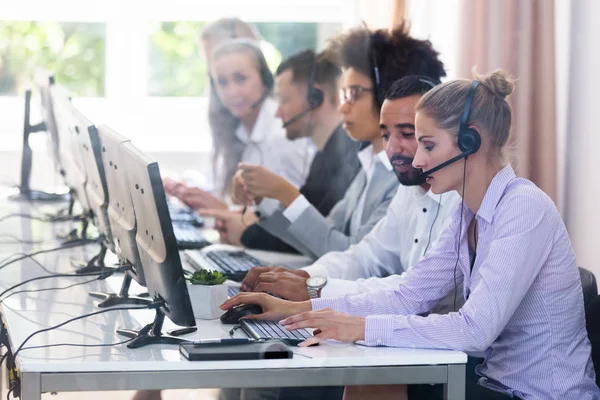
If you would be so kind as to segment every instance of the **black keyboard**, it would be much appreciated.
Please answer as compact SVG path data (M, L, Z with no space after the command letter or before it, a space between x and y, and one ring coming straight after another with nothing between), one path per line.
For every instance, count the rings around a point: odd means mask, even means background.
M304 329L289 331L281 325L273 321L255 320L240 319L240 326L249 337L256 339L261 339L265 340L272 339L279 339L290 345L297 345L313 336L308 330Z
M206 240L202 234L197 228L192 225L186 224L174 224L173 227L174 234L176 238L178 247L180 250L193 249L201 249L211 244L211 243Z
M261 261L242 251L210 251L202 254L215 264L222 273L230 279L234 281L241 282L249 270L254 267L264 265Z
M167 201L169 212L171 217L172 223L183 224L188 224L192 225L196 227L202 227L204 223L203 219L194 211L190 208L184 205L181 205L174 201L170 200Z
M228 295L229 297L233 297L238 294L240 293L240 288L232 286L229 286L228 291Z

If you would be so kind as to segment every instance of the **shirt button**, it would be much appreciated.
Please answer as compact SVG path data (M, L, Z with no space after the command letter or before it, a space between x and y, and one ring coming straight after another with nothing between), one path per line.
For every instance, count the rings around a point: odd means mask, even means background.
M422 208L424 209L422 210L424 213L428 211L427 210L426 208Z
M416 239L415 238L414 243L418 243L418 239Z

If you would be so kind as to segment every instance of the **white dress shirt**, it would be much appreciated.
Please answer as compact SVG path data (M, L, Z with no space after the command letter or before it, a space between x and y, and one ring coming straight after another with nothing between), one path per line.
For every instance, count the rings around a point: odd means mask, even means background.
M418 186L404 186L400 185L385 216L362 241L343 252L332 252L322 257L312 265L303 269L311 276L328 276L328 282L321 292L321 297L330 297L360 293L377 289L386 289L395 288L404 279L401 275L420 260L450 222L452 213L460 202L460 198L455 191L441 195L436 195Z
M317 149L309 138L302 138L291 141L287 139L281 120L275 116L277 104L274 100L267 98L260 109L256 122L250 134L241 122L235 132L237 138L246 144L241 160L242 162L261 165L284 178L298 189L303 185L309 172L312 161Z

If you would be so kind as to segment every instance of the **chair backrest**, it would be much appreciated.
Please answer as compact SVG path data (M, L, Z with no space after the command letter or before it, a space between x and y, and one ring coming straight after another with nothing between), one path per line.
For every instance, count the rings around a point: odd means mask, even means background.
M589 304L586 308L586 326L589 340L590 340L592 351L592 359L596 375L596 382L599 387L600 385L600 296L596 296Z
M596 280L593 273L583 268L579 267L579 271L581 280L584 300L587 333L592 347L592 358L596 375L596 384L600 386L600 296L598 296L598 292Z
M586 309L593 299L595 299L598 295L598 290L595 276L591 271L584 269L586 268L579 267L579 269L584 299L584 305Z

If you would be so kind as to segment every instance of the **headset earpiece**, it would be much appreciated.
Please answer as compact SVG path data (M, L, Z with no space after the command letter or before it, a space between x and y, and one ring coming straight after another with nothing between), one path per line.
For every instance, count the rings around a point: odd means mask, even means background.
M311 110L313 110L319 107L323 104L324 98L324 94L322 90L318 88L314 87L314 85L308 88L308 90L307 101Z
M310 111L320 107L324 100L324 94L322 90L314 86L316 78L316 72L318 65L318 55L315 53L307 88L307 100Z
M458 137L458 146L462 153L473 154L479 150L481 143L481 137L478 131L469 127L468 122L471 111L471 107L474 97L476 88L481 83L476 80L472 81L472 82L468 92L462 117L461 118Z
M472 154L478 151L480 147L481 143L481 138L479 133L475 129L471 128L466 128L459 134L458 141L458 146L461 151L467 153Z

